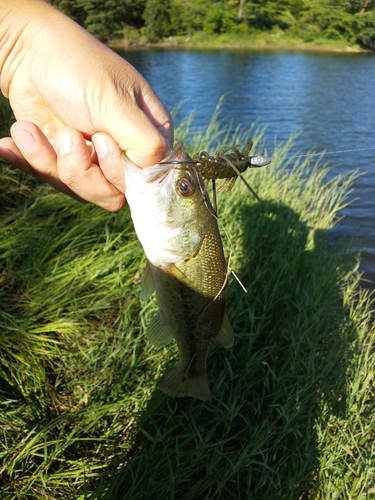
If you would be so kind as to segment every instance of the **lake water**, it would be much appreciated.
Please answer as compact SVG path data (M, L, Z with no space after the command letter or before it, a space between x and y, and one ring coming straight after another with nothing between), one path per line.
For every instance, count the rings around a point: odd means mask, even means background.
M355 181L353 197L357 199L344 212L345 217L334 231L335 235L348 234L359 234L365 237L365 248L363 252L361 268L365 278L375 283L375 54L269 51L218 50L212 51L154 50L130 50L117 52L135 66L151 85L170 111L182 102L178 118L185 117L194 111L194 126L206 127L221 96L228 91L222 107L222 116L247 129L255 120L261 128L266 126L266 148L272 152L275 136L281 141L287 140L292 132L304 131L297 139L292 152L307 153L311 148L333 152L355 149L360 151L330 154L325 157L331 164L338 165L334 172L346 172L359 168L364 174Z

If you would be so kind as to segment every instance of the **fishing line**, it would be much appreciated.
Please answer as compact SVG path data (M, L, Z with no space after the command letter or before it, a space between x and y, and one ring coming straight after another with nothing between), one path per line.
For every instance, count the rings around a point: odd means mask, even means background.
M233 245L230 237L225 227L221 221L218 217L216 211L212 208L210 203L207 202L206 197L207 191L207 187L199 176L197 178L199 187L202 194L204 198L204 202L206 207L209 212L217 222L223 231L228 241L229 245L229 255L227 265L227 272L221 289L213 300L205 307L201 313L219 297L221 293L223 293L228 282L229 273L232 273L235 278L246 293L249 293L245 287L230 266L230 262L232 257L232 251Z
M368 148L355 149L343 150L331 151L327 152L323 150L322 152L318 153L310 153L299 155L289 155L284 157L282 156L271 156L272 160L282 158L284 159L295 158L309 157L316 156L322 156L335 154L353 152L358 152L368 150L375 150L375 147L370 147Z

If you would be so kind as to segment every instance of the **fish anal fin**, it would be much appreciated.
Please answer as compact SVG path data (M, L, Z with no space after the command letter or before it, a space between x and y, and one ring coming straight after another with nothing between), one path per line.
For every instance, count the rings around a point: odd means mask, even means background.
M223 323L222 325L219 333L215 340L225 347L225 348L229 348L233 346L234 340L234 336L232 327L228 316L225 312Z
M160 346L160 347L168 345L173 339L173 337L170 331L163 321L162 316L159 310L151 320L147 328L146 333L146 337L149 342L156 346Z
M151 296L155 289L154 280L153 275L151 270L151 266L148 261L147 263L141 280L141 300L145 301L146 300Z
M197 376L191 377L187 377L185 373L181 371L178 364L177 364L167 371L167 372L160 380L158 385L161 390L170 396L185 397L189 396L194 397L203 401L211 401L211 395L207 377L207 373Z

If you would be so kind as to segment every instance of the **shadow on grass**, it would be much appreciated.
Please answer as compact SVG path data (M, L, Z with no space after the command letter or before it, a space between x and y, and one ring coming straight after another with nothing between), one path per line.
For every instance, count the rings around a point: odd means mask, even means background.
M350 357L350 344L355 333L343 304L340 281L355 264L338 245L330 248L325 231L312 231L290 207L270 202L262 202L255 205L242 207L237 216L236 271L249 292L245 295L233 279L230 285L228 308L235 334L235 344L231 350L217 348L208 359L208 368L213 400L207 403L191 399L168 398L156 389L146 409L140 416L138 437L129 454L112 461L112 468L103 475L98 488L91 498L102 499L174 499L220 499L224 498L259 499L292 499L313 498L317 486L317 471L319 452L315 424L321 410L320 401L325 398L334 413L343 405L345 375Z

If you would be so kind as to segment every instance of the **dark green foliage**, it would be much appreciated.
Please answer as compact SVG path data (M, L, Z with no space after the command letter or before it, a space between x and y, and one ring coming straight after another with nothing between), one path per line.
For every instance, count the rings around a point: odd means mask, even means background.
M156 42L170 34L169 4L169 0L146 0L145 10L143 16L145 23L146 33L148 40L152 43Z
M294 0L279 0L264 2L257 0L253 2L245 2L244 7L244 12L250 25L262 30L269 30L276 26L285 29L291 26L295 20L305 8L305 1L297 2Z
M92 34L102 41L106 42L111 38L122 34L122 30L127 24L138 28L143 25L143 21L142 17L145 6L145 0L51 0L50 2L67 15L83 26Z
M150 42L156 42L170 36L190 36L197 32L204 32L209 35L229 33L249 34L255 31L264 32L279 30L286 32L304 41L309 42L322 37L329 40L340 40L349 44L357 44L372 50L375 45L375 0L300 0L225 0L213 2L205 0L49 0L58 8L83 26L90 32L103 41L121 37L128 26L142 31Z
M373 51L375 50L375 10L362 13L357 15L360 21L360 28L356 35L356 39L359 44L364 47Z
M204 31L209 34L218 34L227 32L232 30L236 26L237 18L237 12L236 5L232 2L217 2L212 4L208 8L206 12L205 19L203 27Z
M108 41L109 37L114 35L121 30L121 21L126 17L126 9L125 2L116 0L78 0L77 4L83 7L86 13L84 27L91 33L99 39L104 41Z
M85 22L86 14L85 10L78 0L49 0L49 2L65 14L81 25L83 26Z
M205 25L206 15L206 5L205 0L171 0L169 12L170 14L170 27L172 35L190 35L194 32L203 30L203 26Z

